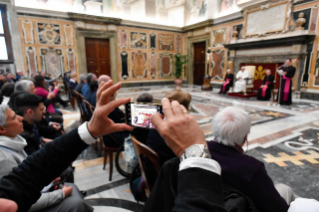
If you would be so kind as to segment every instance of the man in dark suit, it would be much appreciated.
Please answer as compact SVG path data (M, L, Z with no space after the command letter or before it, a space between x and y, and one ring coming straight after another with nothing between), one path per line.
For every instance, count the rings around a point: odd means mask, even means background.
M273 89L274 85L274 77L275 76L271 75L271 71L268 68L266 71L266 76L265 76L261 86L260 87L258 91L257 99L260 100L270 100L271 96L271 90Z
M232 74L230 69L227 69L227 74L226 72L224 83L222 85L221 89L219 93L222 94L226 94L233 85L233 81L234 75Z
M287 59L285 63L285 66L283 70L282 82L281 84L280 95L277 96L281 98L279 99L278 100L280 105L291 105L292 103L292 78L294 77L296 70L296 69L293 65L292 67L292 63L291 59Z
M118 131L131 130L133 128L125 124L115 124L108 118L108 114L117 107L130 101L131 98L116 100L109 104L108 100L122 85L119 83L112 87L112 80L107 83L103 83L97 94L97 106L93 116L89 123L84 123L80 127L48 144L43 148L30 156L21 164L8 175L3 177L0 184L0 212L9 211L27 211L38 198L43 187L49 183L57 176L90 144L94 142L97 137ZM195 119L186 112L188 111L176 102L170 104L168 98L162 101L166 120L163 120L160 114L155 114L152 118L152 122L156 127L169 146L177 156L183 158L180 167L178 185L178 192L173 211L197 212L212 211L224 212L222 198L222 190L220 176L221 170L219 166L214 160L208 159L209 155L203 151L207 146L204 135ZM217 180L212 182L211 178L206 178L202 180L189 180L192 179L198 179L205 175L209 175ZM195 149L199 150L194 152Z

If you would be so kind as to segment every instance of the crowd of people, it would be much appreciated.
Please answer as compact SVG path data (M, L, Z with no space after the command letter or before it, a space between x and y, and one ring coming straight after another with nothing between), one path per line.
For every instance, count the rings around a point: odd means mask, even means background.
M157 173L152 163L145 158L145 172L152 189L151 193L145 204L144 212L184 211L213 212L237 211L286 212L319 211L319 203L314 200L297 198L292 189L287 185L274 183L262 162L245 154L244 147L251 129L251 118L245 111L239 108L227 107L215 115L212 124L215 140L206 142L204 134L198 123L190 113L191 95L181 90L174 90L166 94L161 103L164 115L157 113L150 118L156 129L134 128L125 123L125 115L118 107L129 102L131 98L117 99L117 92L121 87L120 83L114 85L110 77L105 75L98 77L94 74L80 75L77 83L77 73L71 71L63 80L74 90L81 94L95 109L89 120L66 134L63 127L63 116L57 105L68 106L68 101L62 99L59 90L59 84L44 72L33 74L31 78L24 77L21 71L17 78L0 75L0 83L4 78L8 79L0 84L2 95L0 110L0 212L23 211L93 211L93 208L84 201L85 191L80 191L75 184L72 163L82 151L102 136L104 145L119 147L130 134L158 154L161 171ZM260 91L262 95L268 95L265 85L269 88L273 79L268 71ZM150 93L144 93L137 98L136 102L151 103L155 100ZM232 74L228 71L224 84L221 89L224 93L233 83ZM237 202L245 202L244 206Z

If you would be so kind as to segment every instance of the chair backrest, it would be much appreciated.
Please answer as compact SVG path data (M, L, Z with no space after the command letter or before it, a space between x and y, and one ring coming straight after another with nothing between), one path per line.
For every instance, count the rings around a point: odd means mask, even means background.
M155 168L157 172L159 172L161 167L158 161L159 161L159 157L157 153L147 146L137 140L136 139L134 136L131 136L134 148L135 151L138 157L139 164L142 175L142 177L145 183L146 187L146 188L145 192L147 197L149 197L151 192L146 175L143 162L141 157L144 156L148 158L151 161Z
M245 66L245 67L249 74L251 82L253 83L255 75L256 67L257 66Z
M76 91L73 90L73 92L72 90L73 96L77 97L76 98L77 105L80 111L80 122L83 123L86 121L87 121L87 116L86 112L83 107L84 105L83 101L84 97Z

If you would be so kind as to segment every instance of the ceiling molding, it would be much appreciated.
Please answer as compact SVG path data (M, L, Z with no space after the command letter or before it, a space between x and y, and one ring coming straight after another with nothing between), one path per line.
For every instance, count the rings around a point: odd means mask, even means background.
M239 12L234 13L224 16L214 19L213 20L213 26L216 25L222 24L223 23L230 22L236 20L243 19L244 17L242 15L241 11L237 11Z
M198 23L183 27L182 28L183 31L186 32L193 30L207 27L211 27L213 24L213 19L208 19L210 20L203 21Z
M122 19L109 17L98 16L83 14L79 13L75 13L69 12L68 14L70 19L74 21L78 21L89 22L105 24L120 25Z

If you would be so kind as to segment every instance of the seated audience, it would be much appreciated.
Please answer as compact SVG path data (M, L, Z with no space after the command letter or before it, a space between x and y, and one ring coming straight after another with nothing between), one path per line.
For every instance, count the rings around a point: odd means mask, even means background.
M25 76L24 75L22 71L21 70L17 70L16 82L17 81L19 81L21 77Z
M8 82L14 83L16 81L15 77L12 73L8 72L9 73L5 73L4 75L7 79L7 83Z
M132 130L131 135L135 137L139 142L146 144L147 142L148 135L150 131L150 130L146 128L134 127L133 132ZM152 103L153 101L153 96L151 94L147 93L143 93L137 98L136 102L145 103Z
M33 79L33 81L35 76L39 76L39 73L37 72L33 72L35 73L31 73L31 79Z
M117 107L130 101L129 99L117 100L116 104L108 104L107 100L111 94L111 89L105 90L112 84L110 83L100 88L101 92L106 90L108 94L99 99L93 118L89 123L85 123L70 133L50 143L45 147L26 159L27 162L21 164L7 176L2 178L0 188L0 205L4 206L0 208L0 212L9 211L15 212L18 208L22 211L27 211L40 195L39 191L46 185L73 160L90 144L94 142L96 137L117 131L130 130L132 128L124 124L115 124L110 120L105 119L104 115L113 110ZM221 170L217 163L213 160L209 160L196 156L190 159L186 158L181 163L181 167L178 173L178 191L175 195L176 201L172 211L181 212L205 212L207 211L224 212L222 198L222 187L220 177ZM173 102L171 106L168 100L164 98L162 106L168 109L164 111L166 119L164 121L158 113L152 117L152 122L165 138L167 145L171 147L174 152L179 158L187 148L195 144L206 145L205 137L195 119L189 115L183 113L179 104ZM112 87L116 92L120 87L120 83ZM187 166L191 160L193 166ZM179 108L180 112L176 113ZM50 155L53 157L46 157Z
M234 75L232 74L230 69L227 69L227 71L224 82L222 85L221 89L219 93L224 94L226 94L233 85L233 79Z
M147 146L148 146L152 149L159 155L160 161L159 160L160 165L162 165L167 161L176 156L166 144L163 138L162 138L157 130L151 130L148 136L147 141ZM167 94L166 97L171 101L169 102L176 101L182 105L187 109L185 110L189 110L190 103L192 98L191 95L180 90L173 90L173 91Z
M1 104L7 105L10 99L10 97L14 92L14 90L15 84L10 82L5 83L2 87L1 90L1 91L3 98L3 100Z
M46 84L45 80L43 76L35 76L34 79L35 83L34 83L36 87L36 95L40 96L46 99L54 99L58 94L58 90L59 86L58 85L51 91L50 92L45 88ZM53 103L50 103L47 107L47 111L50 113L57 113L61 115L62 117L62 112L58 111L60 110L55 109Z
M63 79L68 83L69 83L70 79L70 75L71 71L70 70L66 72L65 71Z
M273 89L274 85L274 77L275 76L271 75L271 71L268 68L266 71L266 75L258 91L257 99L260 100L270 100L271 96L271 90Z
M234 93L246 92L246 88L247 80L250 77L248 71L244 68L246 67L242 66L240 72L239 70L236 76L236 80L235 84L234 89L233 88Z
M5 75L4 74L0 74L0 90L4 84L8 81Z
M81 94L85 97L90 90L90 85L92 81L97 81L97 78L95 74L90 73L86 75L88 76L87 77L86 79L87 83L82 87Z
M74 91L77 85L78 85L77 80L77 74L74 70L72 73L71 71L70 77L69 84Z
M87 81L86 80L87 77L86 74L80 74L80 78L79 76L80 80L80 83L76 86L75 90L79 93L82 94L81 91L82 93L82 89L84 85L84 83L85 85Z
M23 118L21 116L17 115L6 105L1 105L0 108L0 162L1 166L0 173L0 178L10 173L14 167L16 167L20 164L27 158L27 154L25 153L24 148L27 144L26 140L18 135L24 131L22 122ZM69 210L71 205L75 211L93 211L92 208L85 203L79 191L75 185L71 183L66 183L63 188L50 192L42 192L42 193L39 199L36 203L32 205L30 211L50 211L54 212L58 210L65 211ZM58 177L57 181L60 179Z
M97 81L92 81L90 84L90 88L88 92L86 93L85 98L91 105L95 107L96 105L96 93L98 89L99 86Z

